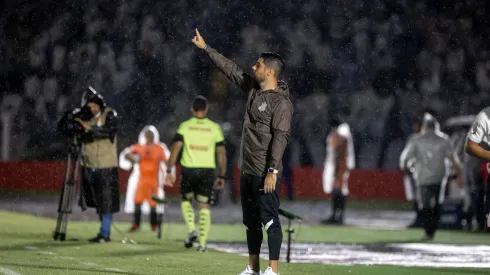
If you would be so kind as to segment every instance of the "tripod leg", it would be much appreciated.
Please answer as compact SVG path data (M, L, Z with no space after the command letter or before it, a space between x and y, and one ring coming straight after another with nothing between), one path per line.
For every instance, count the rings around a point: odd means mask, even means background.
M64 198L63 220L63 222L61 230L61 237L63 241L66 237L66 232L67 224L68 214L71 213L71 198L73 193L73 189L74 185L73 178L75 175L74 167L72 167L71 177L70 178L66 185L66 194Z
M291 223L291 219L288 219L288 237L287 254L287 262L290 263L290 259L291 245L291 236L292 232Z
M75 163L75 165L73 169L73 178L71 182L71 187L70 191L71 191L68 197L68 201L67 210L68 213L72 213L73 205L73 204L76 199L76 187L78 184L80 173L79 164L80 166L80 159L78 158Z
M73 183L71 182L66 185L67 187L65 206L65 208L62 214L62 224L60 234L60 240L65 240L66 236L66 232L68 220L68 214L71 213L71 206L70 208L71 201L70 197L72 196L73 192Z
M67 225L68 221L68 215L72 213L73 205L74 201L76 200L75 196L76 194L75 189L77 181L78 183L79 177L79 166L80 160L78 157L74 165L72 173L73 177L68 183L67 186L67 191L65 209L63 217L63 222L61 234L62 241L66 238Z
M162 234L162 230L163 216L163 212L162 214L158 214L157 218L158 224L158 231L157 235L158 239L161 239Z
M65 240L66 236L66 232L68 219L68 214L71 213L71 197L73 193L73 183L74 182L70 181L66 184L66 190L64 198L64 202L62 214L62 223L60 233L60 239L61 241Z
M56 240L60 237L63 224L64 214L63 216L65 206L66 204L66 200L67 186L69 182L72 163L72 156L70 153L68 156L66 169L65 173L65 177L62 190L60 197L58 209L58 213L59 213L58 217L55 231L53 235L54 240Z
M60 231L62 219L62 217L61 212L58 216L57 221L55 232L53 232L53 238L54 240L58 240L58 239L60 235Z
M60 197L59 205L58 210L58 214L56 226L55 231L53 234L54 241L55 240L57 240L59 238L63 220L63 204L64 198L66 191L66 181L63 186L62 191Z

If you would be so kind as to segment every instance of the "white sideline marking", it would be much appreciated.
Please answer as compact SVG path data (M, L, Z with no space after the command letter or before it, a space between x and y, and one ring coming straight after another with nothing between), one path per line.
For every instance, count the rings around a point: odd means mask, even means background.
M0 267L0 273L2 273L5 275L21 275L21 274L6 268ZM90 262L79 262L77 263L89 266L100 266L101 268L101 265L96 263ZM117 268L103 268L108 271L121 272L125 272L127 271ZM58 256L56 257L60 259L73 260L77 260L76 258L67 256ZM55 255L57 254L49 251L38 251L39 254L51 255ZM25 249L32 250L37 250L40 248L33 246L24 246Z
M39 251L38 253L42 254L51 255L55 255L57 254L49 251Z
M105 268L105 270L110 271L121 272L125 272L125 271L118 268Z
M1 273L5 275L20 275L20 273L18 273L10 269L2 267L0 267L0 273Z
M294 243L292 247L293 251L291 259L291 263L312 263L336 265L360 265L364 266L381 265L403 266L410 267L433 267L490 268L490 262L488 262L488 256L490 252L490 246L486 245L460 245L438 244L411 243L389 244L370 249L363 245L333 244ZM223 252L234 253L247 257L247 249L245 244L208 244L208 248L213 248ZM268 251L267 247L263 247L262 251L263 253L262 259L266 259L266 255Z
M91 262L81 262L79 263L85 265L90 266L101 266L99 264Z
M75 258L66 256L60 256L57 258L68 260L77 260Z

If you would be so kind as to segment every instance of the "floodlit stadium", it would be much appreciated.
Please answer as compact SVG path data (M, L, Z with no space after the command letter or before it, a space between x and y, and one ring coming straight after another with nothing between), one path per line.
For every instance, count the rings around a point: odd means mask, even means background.
M146 1L136 0L92 1L72 0L29 2L6 0L0 6L0 274L13 275L40 274L233 274L258 275L247 268L251 240L250 225L259 220L264 238L260 250L260 270L262 275L275 275L268 257L280 249L277 275L305 274L486 274L490 272L490 206L488 180L490 153L490 58L487 48L489 26L484 2L355 0L257 1ZM187 169L210 172L192 176ZM254 174L249 183L244 187L244 175ZM282 243L277 242L279 220ZM194 118L192 126L182 123Z

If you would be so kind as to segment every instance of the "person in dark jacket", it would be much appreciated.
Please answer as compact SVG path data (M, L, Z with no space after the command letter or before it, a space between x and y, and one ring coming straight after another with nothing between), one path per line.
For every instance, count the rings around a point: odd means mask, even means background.
M118 157L116 148L117 140L116 134L118 127L118 117L116 111L106 105L104 98L89 86L89 89L83 97L82 102L82 106L88 106L93 116L90 120L84 121L79 118L75 118L83 128L81 155L81 178L80 199L79 203L82 208L91 207L96 209L98 215L100 216L101 224L100 230L97 236L89 240L91 242L97 242L104 243L110 241L110 232L113 213L119 212L120 204L120 198L117 171L118 163Z
M290 136L293 107L289 99L289 89L286 83L277 81L284 67L284 61L279 55L272 53L262 53L253 67L253 76L246 73L234 63L207 45L196 28L196 33L192 41L197 47L204 50L219 69L232 81L248 94L248 99L245 114L242 136L240 162L241 171L240 186L240 191L243 215L243 222L246 227L249 256L249 265L240 275L247 275L260 274L259 259L261 244L263 239L262 230L262 224L268 235L269 257L269 265L263 274L268 275L278 275L278 262L282 239L282 230L278 215L280 179L282 172L282 158Z

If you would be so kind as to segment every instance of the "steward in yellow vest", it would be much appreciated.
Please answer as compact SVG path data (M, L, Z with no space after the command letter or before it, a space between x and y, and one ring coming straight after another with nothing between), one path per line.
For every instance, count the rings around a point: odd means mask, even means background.
M182 157L180 161L182 168L181 191L183 201L181 205L182 214L188 228L188 236L184 242L185 248L191 248L194 242L199 238L199 251L204 252L207 250L206 245L211 223L210 198L215 183L217 190L223 189L224 185L224 178L226 174L226 159L225 140L220 125L206 117L208 109L207 99L202 96L197 96L192 103L191 109L193 117L181 123L174 138L170 156L167 166L167 171L166 186L172 186L175 181L171 171L176 162L180 151L183 147ZM195 230L194 211L192 204L193 199L199 203L199 236ZM215 177L216 161L219 165L219 173L217 178Z
M91 88L84 97L85 104L90 110L93 116L89 121L82 121L80 118L74 119L81 124L84 129L84 133L82 137L81 160L81 178L80 199L79 203L82 208L89 207L95 208L101 219L101 226L99 234L88 241L93 242L106 242L110 241L110 232L113 213L119 212L120 208L120 197L118 181L118 161L116 145L117 143L118 117L116 111L106 105L103 97Z

